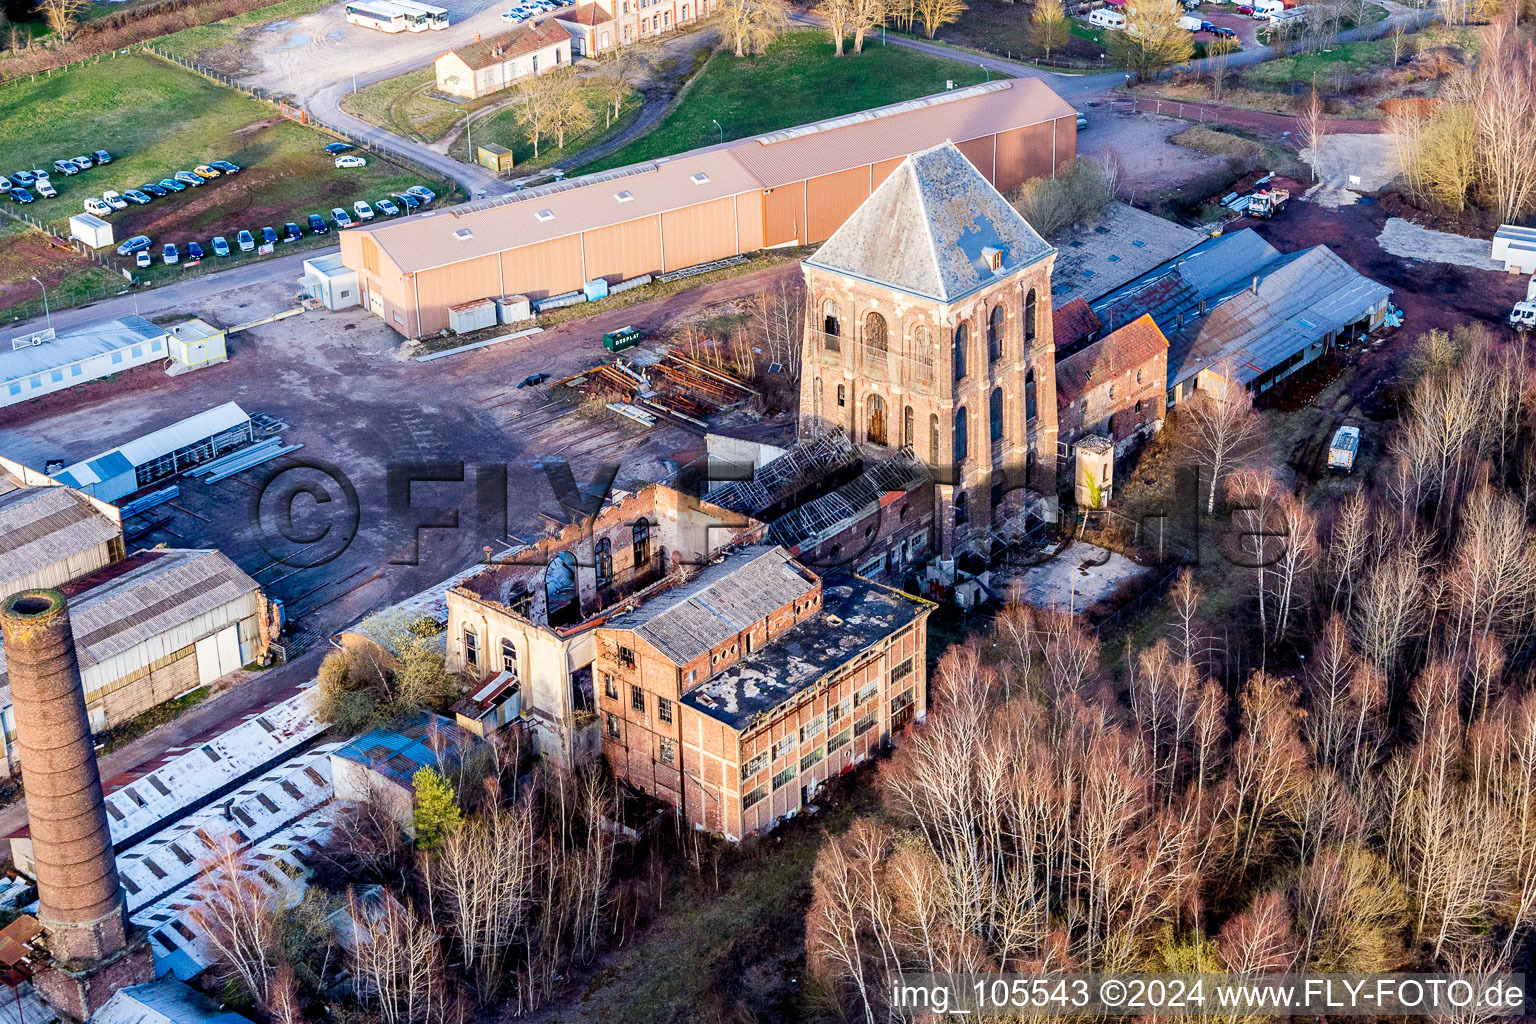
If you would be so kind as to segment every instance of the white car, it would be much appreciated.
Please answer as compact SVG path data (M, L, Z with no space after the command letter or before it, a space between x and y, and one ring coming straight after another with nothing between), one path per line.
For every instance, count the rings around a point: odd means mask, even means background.
M126 200L115 190L107 190L102 193L101 200L114 210L122 210L127 208L128 204Z
M363 222L367 222L375 219L375 213L372 207L366 201L358 201L353 204L353 210L359 220Z
M152 257L149 249L138 251L135 258L136 266L140 268L149 268L152 264Z
M352 154L348 154L339 156L335 159L335 166L338 168L357 168L366 166L367 162L365 158Z
M58 194L56 190L52 185L50 180L46 178L40 178L35 184L35 190L41 197L48 198L55 198Z
M113 212L111 207L101 199L96 197L91 197L84 200L83 204L85 212L98 216L105 216L109 215Z

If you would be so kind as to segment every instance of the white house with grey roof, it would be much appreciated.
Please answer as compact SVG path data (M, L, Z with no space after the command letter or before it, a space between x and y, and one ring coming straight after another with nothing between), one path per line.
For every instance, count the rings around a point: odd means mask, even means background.
M8 406L168 358L170 332L137 315L128 315L114 320L92 325L29 344L17 339L0 348L0 407Z

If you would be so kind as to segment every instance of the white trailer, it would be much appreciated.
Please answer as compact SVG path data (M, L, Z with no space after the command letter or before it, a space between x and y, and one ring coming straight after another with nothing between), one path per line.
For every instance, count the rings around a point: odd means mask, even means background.
M79 240L92 249L96 249L112 245L115 239L112 225L101 218L88 213L72 215L69 219L70 237Z
M1182 15L1179 20L1179 26L1184 29L1191 32L1197 32L1201 30L1202 24L1202 18L1192 15Z

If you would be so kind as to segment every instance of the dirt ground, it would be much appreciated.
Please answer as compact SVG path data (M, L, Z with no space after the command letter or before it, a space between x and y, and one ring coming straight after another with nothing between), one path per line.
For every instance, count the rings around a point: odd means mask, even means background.
M335 631L377 607L420 592L483 556L483 547L540 535L539 513L559 510L539 463L550 456L569 460L579 481L587 481L602 461L622 464L616 486L630 488L667 478L679 465L704 454L701 429L663 424L647 430L612 415L585 413L565 388L517 388L523 377L543 371L559 379L605 360L600 334L616 325L595 317L480 351L423 363L402 356L399 337L369 313L353 310L339 313L313 312L233 336L228 363L168 380L156 366L0 411L0 451L40 469L48 458L76 461L223 402L236 401L249 413L263 413L286 424L285 443L305 445L295 455L215 485L183 479L179 499L125 525L129 535L169 518L129 545L218 546L286 605L306 630ZM266 471L282 471L281 487L316 484L327 501L299 498L293 509L298 530L347 532L349 513L356 523L356 539L337 556L309 569L278 563L270 555L273 508L263 503L257 482ZM651 346L663 345L667 326L798 272L787 264L626 308L623 321L658 333ZM230 291L189 310L221 323L239 323L288 306L292 289L284 283ZM389 497L388 472L404 463L468 463L464 483L417 484L411 489L410 512ZM507 466L506 521L481 515L473 497L477 465ZM434 509L460 509L463 530L423 530L417 547L412 520L434 521ZM334 477L300 464L319 459L338 470ZM780 441L792 437L793 423L786 417ZM290 562L310 561L308 550Z
M1188 128L1190 123L1175 117L1132 112L1130 101L1089 101L1085 111L1090 125L1078 134L1078 154L1099 159L1111 153L1122 167L1120 194L1131 201L1145 194L1177 186L1200 174L1223 165L1225 157L1204 154L1168 141L1168 137Z
M0 225L0 310L8 309L18 303L35 301L40 295L38 285L30 279L35 275L46 288L52 289L70 274L94 266L92 262L71 249L54 247L44 233L25 229L8 223Z

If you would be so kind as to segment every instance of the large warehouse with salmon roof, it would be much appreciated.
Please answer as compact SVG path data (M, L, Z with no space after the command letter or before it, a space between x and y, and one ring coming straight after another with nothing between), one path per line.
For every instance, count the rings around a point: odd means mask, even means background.
M1031 178L1050 174L1076 157L1076 112L1040 80L1016 79L984 84L616 169L342 233L342 261L358 275L363 304L404 336L415 339L448 328L450 306L509 294L539 298L572 291L599 277L613 283L648 273L665 273L768 247L815 244L826 240L906 156L950 140L1001 191L1007 192Z

